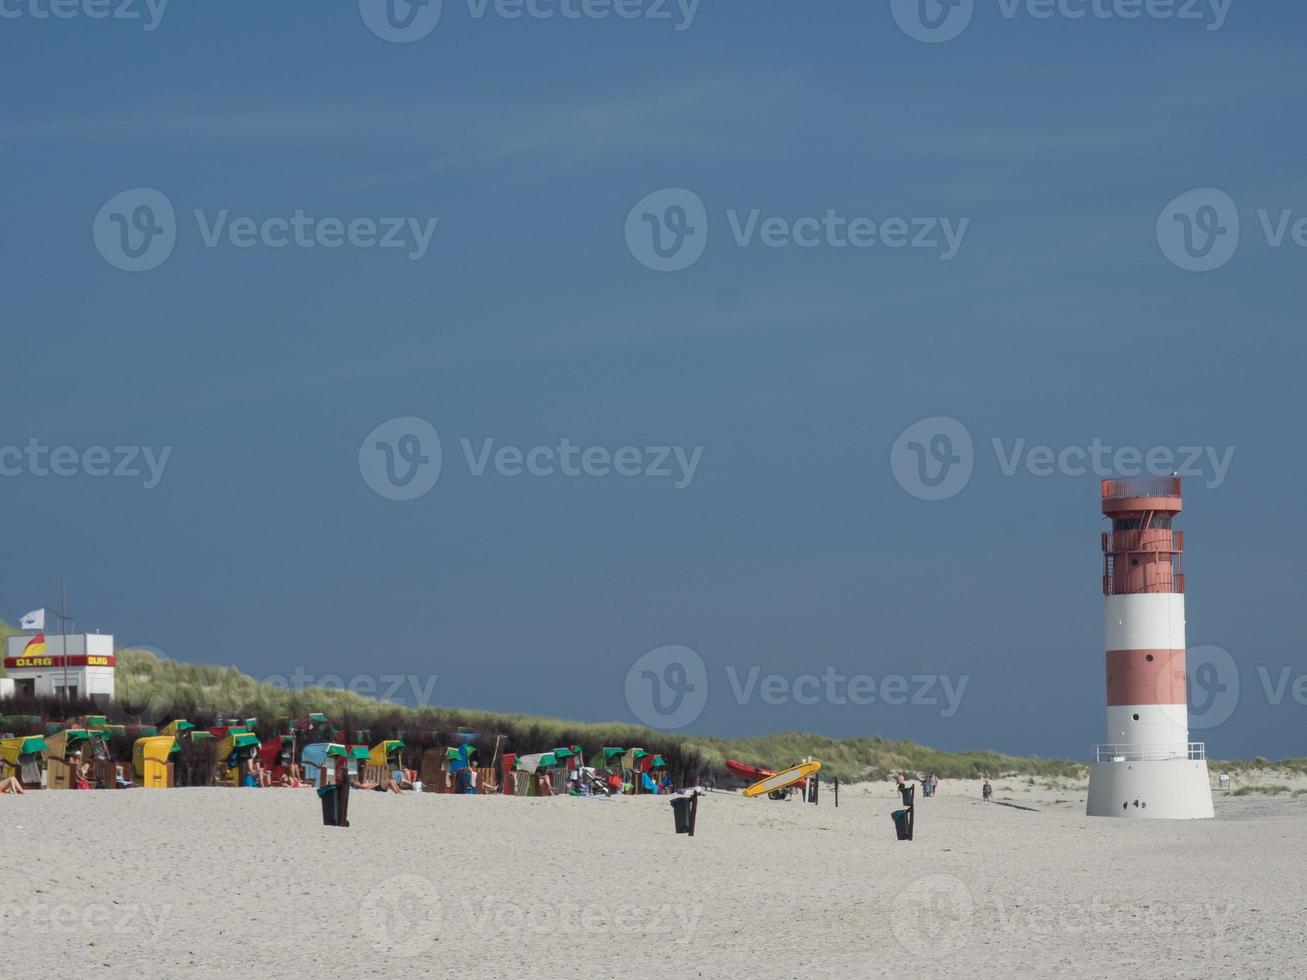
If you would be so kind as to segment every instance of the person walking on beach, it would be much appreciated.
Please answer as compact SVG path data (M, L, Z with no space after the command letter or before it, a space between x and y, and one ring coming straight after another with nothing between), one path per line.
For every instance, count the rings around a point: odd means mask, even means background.
M990 802L991 800L993 790L988 778L986 778L982 788L982 794L984 802Z
M900 777L897 787L902 803L906 807L911 807L914 787L908 782L904 778Z

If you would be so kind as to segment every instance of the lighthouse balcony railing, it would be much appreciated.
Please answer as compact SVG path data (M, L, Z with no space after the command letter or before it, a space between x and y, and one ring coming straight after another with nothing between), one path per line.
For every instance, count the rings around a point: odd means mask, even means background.
M1202 761L1206 760L1205 743L1199 742L1190 743L1128 744L1101 744L1094 747L1094 762L1129 762L1181 760Z
M1103 593L1108 596L1117 595L1159 593L1170 593L1183 594L1185 590L1185 577L1183 573L1173 573L1168 579L1164 577L1150 581L1136 582L1127 577L1119 580L1114 573L1110 572L1103 576Z
M1155 552L1178 554L1184 551L1184 531L1164 529L1149 529L1145 530L1133 530L1102 532L1102 549L1104 553Z
M1149 477L1145 476L1103 480L1102 485L1102 499L1107 500L1138 498L1146 498L1181 497L1181 478L1177 476L1167 477Z

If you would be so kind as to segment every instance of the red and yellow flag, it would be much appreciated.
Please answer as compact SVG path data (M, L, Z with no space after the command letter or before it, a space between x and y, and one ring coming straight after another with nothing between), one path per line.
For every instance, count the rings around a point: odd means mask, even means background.
M43 631L32 638L25 647L22 655L23 657L38 656L43 656L46 652L46 639Z

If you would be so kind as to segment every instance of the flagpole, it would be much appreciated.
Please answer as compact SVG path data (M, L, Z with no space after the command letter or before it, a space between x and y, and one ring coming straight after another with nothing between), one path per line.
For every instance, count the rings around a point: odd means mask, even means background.
M67 640L67 631L65 615L67 609L66 592L64 575L61 571L60 576L61 606L61 649L63 656L64 697L68 700L68 671L66 646Z

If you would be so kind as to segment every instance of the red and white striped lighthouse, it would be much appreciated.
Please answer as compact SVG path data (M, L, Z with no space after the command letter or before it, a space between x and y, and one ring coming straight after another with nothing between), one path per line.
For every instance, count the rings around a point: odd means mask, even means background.
M1183 819L1214 816L1204 745L1189 742L1187 694L1184 579L1181 564L1185 535L1172 526L1182 508L1181 481L1176 476L1103 480L1101 509L1113 526L1103 533L1107 699L1107 743L1096 747L1090 770L1087 815Z

